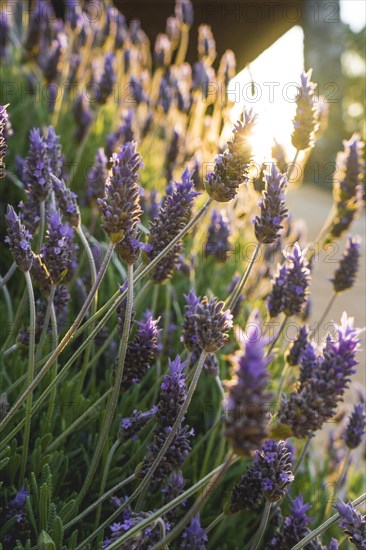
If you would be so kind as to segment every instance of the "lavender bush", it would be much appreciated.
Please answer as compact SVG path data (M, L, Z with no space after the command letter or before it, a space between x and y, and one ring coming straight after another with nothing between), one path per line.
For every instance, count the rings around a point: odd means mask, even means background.
M107 1L99 18L94 18L91 5L68 0L64 21L56 18L47 0L38 0L30 13L1 12L1 57L3 80L16 83L16 91L0 99L0 175L7 199L2 205L4 253L1 260L2 318L0 417L0 550L167 549L310 549L366 548L366 519L356 507L366 501L363 472L356 469L365 430L364 396L360 394L352 411L342 404L357 369L361 330L346 313L321 342L306 323L315 273L314 248L288 210L286 196L296 161L302 170L322 131L310 70L301 74L293 130L294 162L286 164L281 144L274 143L272 161L255 170L251 139L258 115L246 108L237 121L230 120L231 104L224 92L235 72L235 56L229 49L217 63L214 37L206 24L199 27L197 61L192 68L185 60L194 13L190 0L177 0L175 11L152 46L137 20L129 21ZM320 260L325 246L349 232L363 205L362 139L354 134L339 155L334 184L334 206L318 238ZM351 234L329 285L329 305L318 323L332 321L330 306L341 292L352 292L360 259L360 238ZM322 440L326 451L320 459L311 442L328 421L340 422L345 415L345 423ZM285 330L288 322L296 323L298 334L288 343ZM237 259L237 245L251 251L249 257ZM209 94L210 84L215 84L220 94Z

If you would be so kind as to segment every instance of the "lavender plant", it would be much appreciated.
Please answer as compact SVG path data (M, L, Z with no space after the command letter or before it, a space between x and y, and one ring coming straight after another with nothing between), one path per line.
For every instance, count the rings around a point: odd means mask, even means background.
M31 91L24 105L22 97L0 90L0 174L9 204L2 205L6 226L0 311L5 320L1 336L0 443L0 545L3 550L44 550L204 548L307 548L336 550L345 535L356 548L365 548L365 518L356 507L365 502L362 471L356 471L365 428L364 404L361 398L339 431L334 432L322 466L310 443L331 419L338 421L344 397L351 398L362 332L346 314L322 343L314 340L313 326L305 324L304 313L311 297L311 277L317 277L311 244L285 203L293 169L286 170L286 154L277 143L271 161L254 174L252 134L258 115L245 108L237 121L230 120L231 102L225 91L235 73L235 55L228 49L219 61L211 28L203 23L198 30L197 62L192 66L185 60L195 12L190 0L177 0L175 11L152 45L137 20L130 21L106 0L97 19L92 4L66 1L65 20L57 18L48 0L37 0L33 9L19 17L0 14L0 59L6 80L27 80ZM341 170L334 181L334 208L320 235L320 245L333 242L348 229L362 208L363 143L355 133L337 159ZM292 142L302 166L320 134L314 89L310 72L301 74ZM361 239L351 235L329 285L331 300L343 291L353 292L362 253ZM323 486L337 481L341 498L353 499L353 504L337 503L338 514L329 518L331 506L313 501L314 483ZM236 260L238 240L254 251L243 260ZM289 344L285 329L290 316L299 330ZM279 317L281 328L271 335L268 322ZM211 95L211 83L221 90L221 97ZM38 102L38 86L47 91ZM328 306L321 320L330 322ZM312 522L307 514L312 504Z

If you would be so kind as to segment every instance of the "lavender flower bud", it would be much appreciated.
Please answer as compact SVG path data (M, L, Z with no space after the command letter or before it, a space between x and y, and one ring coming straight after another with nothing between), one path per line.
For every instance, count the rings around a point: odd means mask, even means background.
M97 199L98 205L103 217L103 227L113 243L117 244L123 237L128 230L132 231L136 226L142 212L139 203L138 169L142 166L141 158L136 151L134 143L128 142L120 148L118 153L113 155L112 159L113 165L105 187L105 195L103 199Z
M7 131L8 119L7 106L0 106L0 179L5 176L5 167L4 158L7 153L7 140L6 140L8 132Z
M258 477L259 477L264 495L267 501L271 502L275 502L287 494L287 489L294 479L292 472L292 467L291 456L284 441L269 440L265 442L261 448L255 454L254 463Z
M334 276L331 280L335 292L341 292L352 287L355 281L359 265L360 249L360 237L349 237L345 251L334 274Z
M255 468L252 465L248 467L243 475L233 488L228 506L226 508L228 513L234 513L244 511L258 510L262 502L263 496L260 479L259 479Z
M360 403L355 405L346 428L342 437L346 444L349 449L354 449L359 446L363 438L365 432L366 420L365 408L364 403Z
M101 104L104 104L112 93L116 80L116 76L114 68L114 56L113 52L110 52L105 55L103 72L100 78L97 83L98 88L95 99Z
M31 242L32 236L30 233L21 222L18 215L15 212L12 206L8 205L6 215L6 219L8 227L8 234L5 241L9 246L13 259L21 271L26 272L31 269L33 260L33 254L31 248Z
M283 299L284 291L287 280L287 268L285 264L277 267L277 272L272 282L272 289L268 297L267 302L267 307L271 318L278 316L283 310Z
M177 355L174 361L169 360L169 364L170 374L164 376L163 379L160 390L159 399L156 416L161 427L172 426L186 398L186 374L183 372L187 362L181 362L180 357Z
M284 519L282 529L269 541L268 550L286 550L293 547L301 540L310 533L309 524L312 521L307 514L307 511L311 509L311 505L304 504L301 492L296 498L291 500L289 515ZM317 539L313 539L310 543L306 545L307 550L322 550L322 546Z
M47 83L55 82L58 79L63 61L64 56L67 45L67 35L63 32L59 32L56 37L51 43L47 49L42 51L39 60L39 64L42 70Z
M128 264L132 264L136 263L139 258L142 249L149 250L149 245L145 245L139 241L140 234L135 230L132 231L128 230L125 235L123 239L118 243L117 248L119 254L122 259Z
M52 283L50 275L47 268L40 255L34 254L33 257L33 261L31 271L32 278L33 284L37 287L41 289L47 294L49 293Z
M216 157L214 171L206 175L206 191L213 199L222 202L228 202L236 196L239 185L248 181L249 166L252 160L252 148L249 140L255 121L256 117L251 111L243 113L233 130L233 136L232 140L228 142L226 151L222 154Z
M200 25L198 29L198 55L200 59L208 60L206 62L212 63L216 56L216 45L213 34L212 35L211 27L207 25Z
M271 150L271 154L273 159L275 160L280 171L282 173L286 172L287 166L287 161L285 148L279 143L275 140Z
M187 426L180 427L172 442L153 475L153 482L160 483L175 470L180 469L186 458L189 454L191 450L190 440L195 431ZM144 476L151 466L172 430L171 426L161 428L157 425L154 441L148 447L144 463L141 470L141 475Z
M201 302L197 304L194 315L195 325L195 330L197 341L199 348L207 352L213 353L222 347L229 338L228 332L232 327L232 316L229 310L224 310L224 302L220 301L215 297L209 301L207 297L204 297Z
M268 374L266 368L269 362L265 352L267 341L259 336L260 325L254 323L250 316L246 331L246 338L243 351L233 357L233 375L230 381L224 382L228 393L225 405L225 434L237 454L248 456L256 449L267 436L268 432L268 408L272 395L266 390L268 383Z
M345 203L354 197L357 189L362 183L362 177L364 173L364 167L363 154L364 144L361 140L359 134L354 134L349 141L344 140L344 152L339 152L337 156L337 166L339 175L335 181L333 193L334 193L334 198L336 203Z
M134 410L131 417L127 417L122 419L120 425L121 431L120 429L119 437L120 441L134 440L138 439L139 432L142 430L149 421L155 414L157 410L157 406L153 406L151 409L145 412Z
M121 386L121 391L127 391L132 385L141 381L151 366L150 364L156 357L158 349L158 336L159 330L157 327L159 320L153 320L152 315L148 314L143 322L137 322L138 328L135 336L132 341L128 344L126 352L124 376Z
M340 501L334 506L342 518L337 522L341 528L348 537L350 542L354 544L357 549L364 550L366 546L366 516L364 516L355 508L351 502L345 504L341 499Z
M64 181L56 178L52 178L53 183L53 187L58 204L61 211L68 220L71 225L76 228L80 225L80 212L77 203L77 195L68 188L66 186Z
M173 471L171 475L168 478L164 487L161 491L163 495L163 503L166 504L170 502L182 493L184 488L185 482L181 469L177 471ZM187 501L183 500L179 506L177 506L169 511L165 515L169 522L176 520L176 518L180 511L181 507L184 508L186 505Z
M340 326L337 330L338 338L335 342L328 336L320 356L316 356L309 343L300 358L300 384L295 392L293 392L287 397L283 394L279 417L281 423L290 426L295 437L301 438L312 436L314 432L322 427L323 423L334 416L338 402L342 401L343 395L349 384L351 375L355 372L355 367L358 363L356 359L356 353L359 348L359 330L353 328L353 319L343 314Z
M289 347L288 351L286 355L286 359L287 363L291 366L295 366L299 364L300 356L304 351L306 347L307 343L308 333L307 327L305 325L299 329L299 333L297 335L296 339L293 340Z
M171 43L169 37L165 34L162 33L158 34L155 42L154 55L154 60L156 68L160 68L169 66L172 52L171 47Z
M195 327L195 315L196 308L201 299L200 297L197 297L193 289L191 289L188 295L184 295L186 302L185 311L185 315L183 323L183 333L181 339L182 341L190 352L194 351L199 347L198 344Z
M193 517L189 526L183 531L180 546L181 550L206 550L206 544L205 544L208 540L205 529L202 528L200 522L200 515L198 514Z
M265 176L266 180L265 190L263 192L263 198L259 204L261 211L260 217L257 216L254 223L255 235L259 243L264 244L271 244L277 240L280 235L280 230L284 227L280 224L287 216L287 209L285 205L285 190L287 186L287 181L285 176L278 171L273 163L270 172Z
M96 155L96 159L95 163L92 168L88 171L87 178L87 185L86 198L88 203L96 200L104 196L105 189L105 185L108 175L108 168L107 170L108 159L104 152L102 148L99 148Z
M171 140L167 152L165 161L165 165L167 176L168 181L172 178L173 172L179 153L181 145L181 135L180 131L176 128L174 128Z
M310 80L312 72L312 68L306 73L302 73L300 77L301 81L301 85L299 89L299 93L296 100L297 106L295 118L293 122L294 126L294 131L292 135L292 145L298 150L304 150L314 146L315 136L318 128L317 117L317 111L314 100L314 91L315 85Z
M193 183L188 168L182 173L182 182L176 183L174 190L171 194L165 196L162 202L158 215L150 222L150 228L149 243L153 247L145 254L145 263L154 259L179 233L188 223L191 217L193 200L198 195L193 189ZM181 244L176 244L172 249L155 267L151 275L153 282L158 283L162 283L166 280L171 277L174 271L181 248Z
M59 179L63 177L64 163L64 158L62 154L62 150L60 142L60 137L56 135L54 128L50 125L48 128L47 136L45 139L47 147L47 153L50 159L50 167L53 175Z
M212 214L209 229L208 227L207 241L205 245L205 255L206 257L210 255L214 256L218 262L225 262L228 254L231 249L230 242L229 244L230 228L227 219L222 216L222 214L215 209Z
M298 244L295 243L292 254L287 254L287 278L283 296L283 310L286 315L294 315L301 312L302 309L307 300L308 294L308 288L310 280L310 272L307 266L307 261Z
M193 8L191 0L177 0L175 8L175 14L177 19L182 23L191 27L193 23Z
M72 238L70 233L70 229L67 225L62 223L60 214L58 211L54 211L49 215L48 222L48 227L46 233L46 239L41 249L41 257L45 264L49 272L53 284L58 284L66 275L71 266L72 260Z
M236 72L236 60L235 55L233 51L228 49L224 53L220 61L218 72L218 80L223 82L226 87L230 80L235 76Z
M51 162L48 152L48 148L46 140L39 129L33 128L30 132L29 152L25 162L23 176L26 190L31 193L37 198L39 202L43 202L47 199L52 188L51 171Z
M330 237L330 241L332 237L339 238L343 233L349 229L352 223L357 216L361 211L364 203L363 198L363 191L360 185L356 190L354 198L346 203L338 203L336 213L329 232Z
M58 285L56 288L54 298L54 305L58 328L59 334L66 328L67 324L67 320L69 307L69 303L71 299L70 293L68 289L65 285Z

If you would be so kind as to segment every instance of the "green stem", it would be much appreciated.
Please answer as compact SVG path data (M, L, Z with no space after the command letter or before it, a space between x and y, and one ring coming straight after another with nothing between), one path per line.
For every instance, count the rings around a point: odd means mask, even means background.
M110 467L110 466L114 453L120 444L120 440L118 438L112 446L108 454L106 462L104 469L99 491L99 498L103 495L105 488ZM94 526L95 530L99 524L101 512L101 503L99 503L96 512L96 516Z
M225 474L229 467L232 463L233 459L233 452L231 451L210 484L209 490L203 492L202 496L198 500L178 523L169 533L165 539L153 546L152 550L157 550L165 544L166 545L170 544L183 530L188 523L199 511L208 498L212 493L213 489L219 482Z
M97 279L90 292L84 304L74 322L61 341L54 352L51 355L39 372L18 399L9 412L4 418L0 424L0 431L7 425L24 401L33 391L38 384L54 363L62 351L63 351L74 335L90 305L95 293L98 289L101 283L113 253L115 246L111 242L98 275Z
M53 348L56 349L58 342L58 335L57 322L54 305L52 303L51 310L51 318L52 336ZM55 384L51 391L50 400L48 409L47 414L47 426L51 426L52 417L57 394L57 389ZM57 375L58 365L57 358L51 370L51 380L53 381Z
M158 453L158 454L146 475L132 497L137 496L149 485L151 478L174 439L181 425L183 418L186 414L196 388L205 361L207 356L207 352L202 351L190 385L187 394L186 398L179 412L172 428L167 438Z
M35 332L36 320L35 305L33 289L30 273L28 271L24 273L26 281L29 303L30 320L29 333L29 354L27 376L27 383L31 385L34 376L35 356ZM20 486L24 479L29 443L31 423L32 393L30 393L26 400L25 419L25 426L22 450L20 473Z
M93 479L103 451L114 416L118 401L122 380L126 353L128 342L133 304L133 264L129 264L127 270L127 298L126 311L121 341L118 353L118 360L113 388L109 401L107 405L106 414L101 430L95 452L85 480L76 500L76 504L79 506L85 496Z
M257 243L255 250L245 272L242 277L233 290L230 296L226 299L225 307L232 310L235 306L238 300L242 293L251 271L256 260L258 254L260 250L260 245L261 244Z
M135 479L135 474L128 477L109 490L103 495L77 516L65 525L64 528L67 529L71 527L77 523L95 509L99 505L120 489Z
M270 513L271 507L271 502L267 501L266 502L265 507L259 528L254 537L253 538L250 548L250 550L257 550L263 537L265 533Z
M269 348L267 353L267 357L269 356L278 340L281 335L287 321L288 316L285 316L280 326L279 330L277 334L273 340Z
M297 473L306 455L312 439L308 438L305 443L302 449L301 453L298 458L294 466L293 471L294 475Z
M93 323L105 313L104 317L88 338L89 339L95 336L107 322L113 314L115 310L126 295L126 291L122 292L119 289L98 312L88 320L78 329L82 319L90 304L95 289L92 288L84 305L73 325L65 335L55 351L49 358L41 370L35 378L32 384L18 399L9 412L0 423L0 433L13 417L26 398L29 392L33 391L38 384L49 369L53 362L64 349L72 338L76 339L81 334ZM212 199L208 199L202 207L185 227L134 279L136 285L143 278L151 272L154 268L179 241L183 238L205 213L212 202ZM109 261L114 249L114 245L110 245L107 253L97 278L96 284L98 288L102 279L102 269L106 270ZM7 348L10 342L6 342ZM106 264L107 255L109 258Z
M138 533L157 519L165 515L169 511L179 505L183 501L187 499L194 494L210 480L223 466L222 464L207 474L207 475L181 494L145 519L128 530L125 534L115 541L109 546L108 550L118 550L124 542L125 542L134 535ZM122 505L101 525L76 548L76 550L81 550L97 535L99 531L103 529L111 523L114 519L120 515L122 510L130 504L131 499L129 499ZM68 523L65 527L66 528L70 527ZM74 524L74 519L71 523Z
M297 149L294 157L290 167L289 171L287 175L287 179L290 184L290 179L291 177L296 164L296 162L298 158L300 151Z
M322 324L324 320L325 319L334 303L335 300L338 294L335 292L334 292L329 301L318 323L318 329L320 330ZM309 339L314 335L315 329L316 328L314 328L309 335Z
M12 302L8 289L6 285L1 286L4 297L4 299L6 304L7 312L7 319L10 324L12 324L14 320L14 314L13 309Z
M225 517L225 515L223 511L219 516L218 516L205 528L206 534L207 534L219 524Z
M1 288L6 285L16 271L17 270L17 266L15 262L13 262L11 266L7 272L2 278L0 275L0 288Z
M301 540L301 541L291 548L291 550L300 550L306 546L310 542L318 536L332 525L340 518L340 514L337 513L327 520ZM366 499L366 492L352 502L353 506L357 506L363 503Z
M286 377L287 373L289 370L289 364L286 362L285 366L281 374L281 375L277 392L276 397L276 403L279 403L281 398L281 394L284 382L285 382Z
M21 322L25 307L27 299L27 291L26 288L22 295L22 297L19 303L11 331L7 337L5 342L2 347L2 351L8 348L11 340L12 340L13 335L17 334L17 331Z
M86 237L82 229L81 224L79 224L76 229L76 231L82 243L86 253L89 262L91 278L92 286L94 285L97 279L97 275L95 261L90 246ZM98 299L98 291L95 291L94 298L92 302L92 306L91 310L93 315L97 311Z
M40 202L40 224L38 240L36 251L38 253L40 252L43 240L45 229L45 201L41 201L43 202Z
M48 298L47 306L45 314L44 321L39 341L36 351L35 358L35 363L38 362L41 356L44 345L46 340L51 314L51 310L53 306L53 302L56 288L56 286L52 284Z

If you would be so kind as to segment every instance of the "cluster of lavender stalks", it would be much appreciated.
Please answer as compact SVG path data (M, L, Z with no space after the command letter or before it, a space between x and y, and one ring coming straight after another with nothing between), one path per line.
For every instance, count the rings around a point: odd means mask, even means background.
M8 143L12 140L12 103L0 107L0 172L6 186L21 182L22 202L6 208L7 244L13 262L0 280L11 330L1 350L3 387L0 399L0 465L5 475L1 505L1 549L196 549L215 548L338 549L335 537L326 545L318 538L336 521L354 548L366 549L366 518L355 508L366 500L366 494L347 504L340 498L316 529L310 529L309 506L293 483L304 471L311 440L336 415L357 366L360 333L346 313L323 342L315 341L307 324L310 308L310 284L316 268L314 243L308 242L302 225L289 216L285 198L296 161L303 165L325 125L315 99L310 71L301 75L292 139L297 156L287 164L282 148L275 144L272 161L255 174L251 141L257 115L245 109L228 138L231 105L222 91L235 73L235 55L227 50L215 71L215 43L209 26L199 27L197 63L191 68L185 59L193 12L190 0L179 0L163 34L158 35L153 51L137 20L127 23L123 15L106 3L98 20L72 0L67 1L65 22L55 18L46 0L38 0L27 22L5 10L1 14L0 58L5 67L19 62L30 86L39 81L47 90L48 126L30 129L26 157L17 156L14 173L7 166ZM346 233L362 207L362 141L354 134L338 156L334 187L334 206L318 238L320 249ZM352 451L361 445L365 428L364 398L362 394L327 451L333 458L333 470L327 474L345 498ZM334 298L354 285L360 256L360 238L351 235L330 284L331 302L319 323L326 321ZM111 112L113 125L95 152L95 163L81 183L67 170L68 160L80 163L101 119ZM184 467L218 437L227 456L220 465L198 477ZM242 473L230 484L230 494L209 525L200 514L233 467ZM200 405L195 394L199 384L200 402L212 384L217 415L208 430L200 425ZM62 419L62 393L67 385L76 402L82 394L87 402L77 419ZM225 276L226 293L217 298L207 285L200 296L200 269ZM66 159L59 134L71 104L74 123L65 140L75 139L75 158ZM252 244L250 257L228 270L235 237ZM242 517L235 541L213 538L220 525L235 518ZM16 268L23 272L26 286L15 316L8 288L23 285ZM288 347L282 335L291 317L300 329ZM55 493L53 483L64 459L62 448L70 461ZM134 404L128 417L120 418L118 410L131 393ZM158 143L158 167L148 168L154 142ZM85 434L95 412L99 418L92 438ZM243 328L240 343L233 336L234 321ZM117 454L121 477L117 483L112 465ZM160 308L159 291L166 288L166 308ZM271 321L281 328L269 335ZM208 93L213 82L221 94ZM87 228L82 222L83 215L92 220ZM74 476L75 459L82 475ZM159 180L159 187L148 183L148 178ZM127 108L123 89L132 99ZM204 220L211 216L207 231Z

